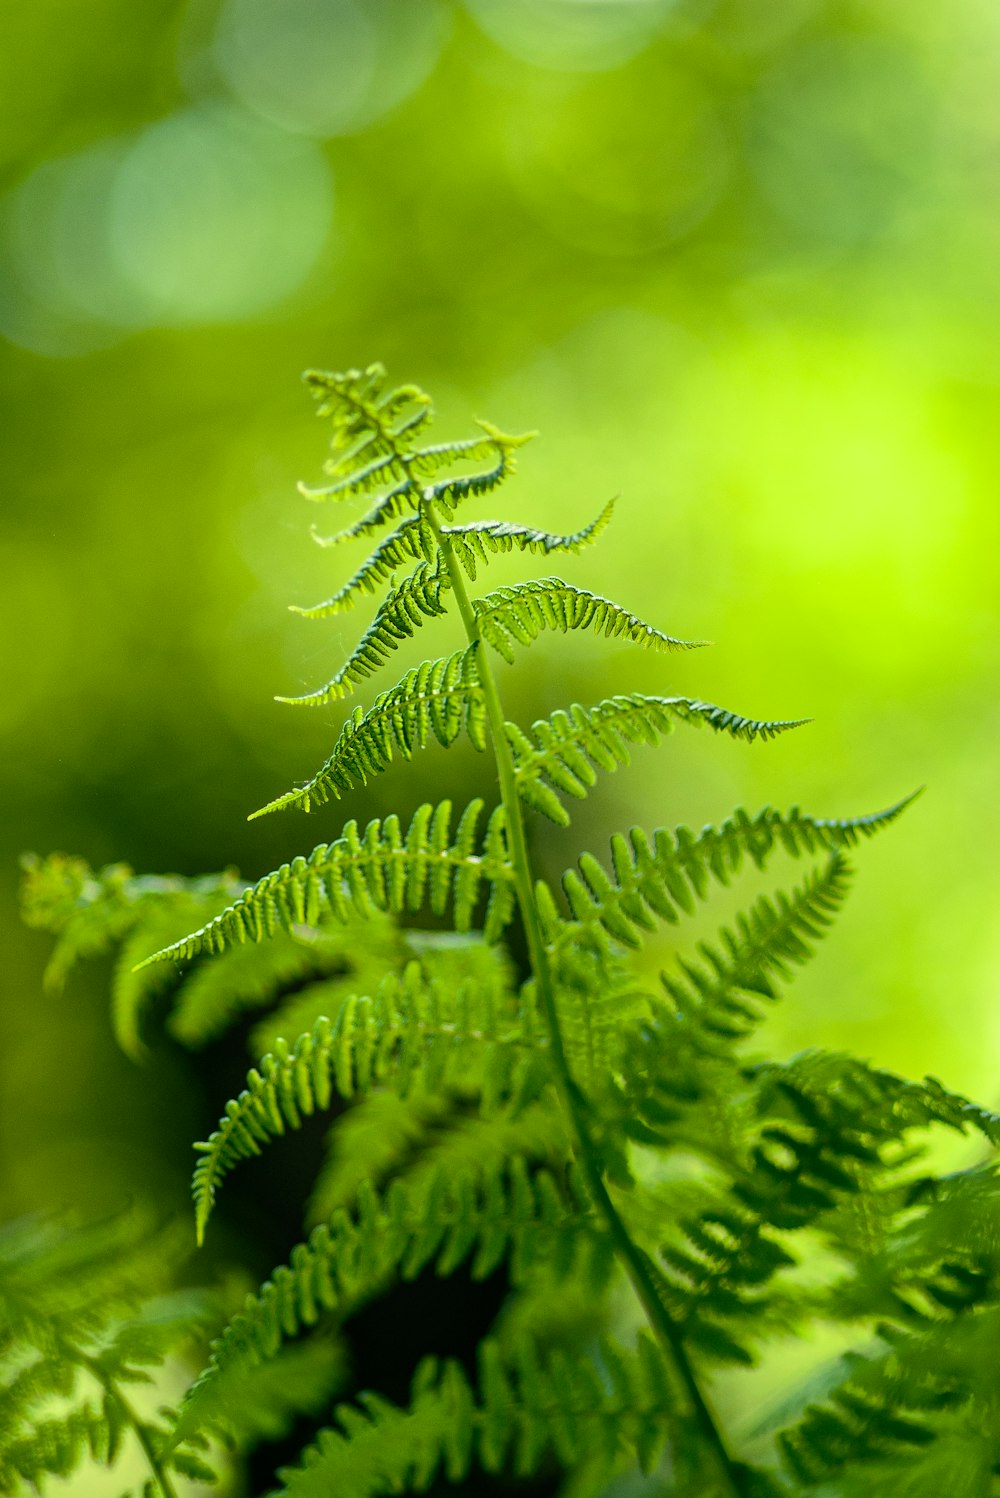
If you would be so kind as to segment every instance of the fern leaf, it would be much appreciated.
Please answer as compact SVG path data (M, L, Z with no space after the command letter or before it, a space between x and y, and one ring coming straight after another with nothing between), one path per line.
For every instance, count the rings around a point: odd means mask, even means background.
M201 964L183 981L167 1026L173 1037L189 1048L199 1049L222 1033L246 1013L271 1006L287 989L298 990L319 979L333 979L348 984L376 969L380 977L399 959L398 935L388 919L354 917L345 924L327 925L317 930L301 926L290 932L281 931L258 947L232 947L211 961Z
M450 801L419 807L405 834L396 815L370 821L362 835L354 821L347 823L340 838L266 875L212 922L146 960L150 962L171 958L185 962L203 952L218 953L239 942L260 941L280 930L290 931L302 924L313 926L327 913L337 920L351 919L353 912L366 917L371 910L417 911L428 897L431 911L442 915L452 902L457 930L469 930L482 885L491 891L484 929L488 939L496 939L513 914L512 868L506 847L502 808L491 813L479 853L475 852L478 823L483 803L477 799L466 808L452 839L450 831L452 807Z
M477 750L486 748L486 708L473 651L465 648L445 658L425 662L406 673L397 685L380 695L366 714L359 707L344 726L328 760L308 783L280 797L253 813L250 819L296 804L306 812L367 782L386 768L396 752L407 761L433 737L446 748L455 741L463 726Z
M291 606L291 611L307 618L316 619L334 616L353 607L361 594L375 594L381 583L390 578L402 567L413 561L433 562L437 552L437 544L432 530L421 516L413 516L403 521L389 537L379 545L369 558L340 590L324 602L309 607Z
M611 601L553 577L504 587L471 602L482 636L509 663L515 659L515 644L529 644L546 630L567 631L589 627L611 638L624 638L658 650L695 648L702 642L684 641L665 634Z
M492 1475L510 1467L518 1480L530 1477L551 1454L566 1468L586 1471L593 1482L614 1472L624 1456L651 1472L669 1441L681 1436L682 1418L673 1376L651 1341L642 1337L636 1355L626 1356L611 1344L603 1345L594 1364L555 1350L543 1359L531 1343L522 1343L506 1356L492 1340L480 1344L478 1400L458 1364L427 1361L417 1370L410 1409L402 1411L373 1395L361 1395L361 1407L339 1406L336 1428L323 1432L298 1467L281 1471L283 1498L317 1498L335 1491L347 1498L367 1498L375 1493L428 1487L440 1467L449 1482L462 1482L475 1464Z
M785 814L767 806L753 817L741 809L717 828L710 825L697 834L682 826L672 832L660 828L651 837L634 827L627 838L617 834L611 840L613 874L589 854L579 859L579 872L570 869L563 877L563 888L573 916L570 924L561 921L551 892L543 884L538 891L549 941L572 939L606 952L609 937L627 946L639 946L642 932L652 929L656 918L674 923L707 896L712 879L726 886L748 857L757 869L764 869L772 854L781 849L793 856L849 848L893 823L915 797L911 796L883 811L859 818L833 820L808 817L794 807Z
M682 1217L672 1228L671 1241L661 1247L658 1287L684 1340L711 1362L751 1366L755 1360L754 1344L776 1331L770 1287L774 1277L797 1262L754 1213L737 1200L722 1198L696 1216ZM781 1307L777 1330L787 1330L787 1315Z
M193 1386L183 1407L179 1429L185 1431L211 1422L213 1409L236 1398L246 1368L274 1356L285 1340L316 1323L323 1313L343 1321L395 1275L411 1280L432 1263L438 1275L450 1275L470 1259L473 1278L486 1278L507 1255L515 1281L539 1263L555 1263L564 1275L580 1269L594 1283L605 1281L611 1270L614 1255L606 1233L595 1220L578 1187L568 1190L543 1170L530 1175L524 1163L514 1158L501 1171L462 1176L443 1170L415 1190L404 1181L394 1181L382 1196L369 1187L359 1190L354 1213L338 1212L293 1251L289 1264L277 1269L214 1342L209 1367Z
M487 564L492 556L513 551L549 554L558 550L574 554L593 543L608 525L612 516L615 502L611 500L591 523L571 534L556 534L508 522L486 520L459 526L442 526L442 534L447 537L464 570L475 581L479 563Z
M839 1476L846 1468L877 1463L880 1458L912 1457L935 1440L937 1417L948 1400L939 1380L905 1379L887 1360L854 1355L844 1358L846 1377L823 1404L809 1405L798 1424L780 1433L779 1445L784 1461L797 1482L811 1487Z
M348 1382L349 1370L346 1349L335 1339L318 1333L307 1340L280 1348L272 1358L241 1368L239 1380L220 1381L214 1386L211 1407L206 1400L196 1421L189 1419L186 1409L174 1432L174 1440L188 1438L200 1429L217 1432L239 1450L251 1450L260 1440L272 1442L286 1438L302 1415L317 1418L329 1410L331 1398Z
M24 1483L39 1486L48 1475L70 1476L84 1457L111 1466L126 1434L137 1435L156 1476L155 1453L167 1433L162 1426L138 1418L120 1390L124 1382L146 1381L168 1353L200 1333L206 1321L219 1319L209 1298L190 1292L150 1300L169 1281L179 1262L178 1234L160 1230L137 1211L81 1228L55 1221L10 1223L0 1234L0 1491L18 1491ZM199 1461L188 1445L178 1445L177 1462ZM215 1475L201 1462L201 1471L212 1481Z
M429 396L412 383L386 392L386 372L382 364L374 363L363 371L351 370L338 374L312 370L306 372L304 380L317 401L317 414L332 419L331 456L324 467L335 480L343 476L356 484L358 471L370 470L383 459L396 457L404 440L432 420L433 406ZM366 473L360 482L368 485L379 480Z
M294 705L325 705L350 693L358 682L376 673L404 639L411 637L427 618L441 617L447 611L444 596L450 585L447 575L422 564L416 571L388 594L379 608L373 621L340 671L323 687L301 697L280 697L275 700Z
M56 934L57 942L46 971L46 985L58 990L78 960L105 955L136 931L136 948L142 943L137 930L147 924L157 929L172 919L171 909L190 922L215 913L245 888L235 870L189 880L174 876L137 876L126 864L113 864L95 872L85 860L58 853L43 859L28 853L22 860L21 914L27 925ZM139 992L120 996L118 1025L122 1033L138 1028L135 1019L146 997Z
M720 947L707 942L699 943L700 962L684 961L679 964L679 975L663 974L663 984L678 1013L693 1016L703 1032L728 1040L743 1038L758 1018L752 1000L776 998L772 974L788 980L794 967L806 963L814 954L813 943L825 934L847 895L852 870L843 855L835 852L823 867L812 872L790 896L780 892L775 897L761 896L747 914L738 916L735 931L724 927L719 934Z
M305 376L319 402L319 414L333 418L331 457L325 465L331 484L302 491L312 499L350 498L384 489L364 519L338 537L329 538L333 542L373 530L409 508L416 510L425 502L435 502L447 517L467 495L489 492L513 470L515 450L533 434L511 437L484 420L478 423L484 435L467 440L414 448L412 438L434 418L431 399L414 384L385 391L385 369L375 364L365 371L351 370L342 375L312 371ZM481 461L495 456L495 466L483 472L430 482L439 471L456 463Z
M385 463L386 474L404 473L405 477L377 497L365 515L340 532L328 537L313 535L318 544L326 548L369 535L412 510L421 516L425 507L432 503L449 519L463 499L489 493L500 485L516 468L515 451L534 434L511 436L485 422L479 422L487 436L407 452ZM484 459L493 456L493 466L478 472L426 483L425 479L448 463ZM330 491L303 490L308 498L326 498Z
M456 1177L477 1170L500 1170L506 1160L514 1156L555 1169L571 1158L570 1140L561 1117L545 1096L518 1109L484 1113L474 1111L478 1077L473 1073L464 1088L456 1084L446 1096L413 1090L404 1097L388 1091L376 1090L342 1116L330 1131L327 1157L314 1183L309 1204L309 1220L312 1225L351 1205L365 1179L380 1187L389 1177L404 1177L418 1188L439 1171Z
M201 1242L218 1186L235 1163L258 1153L269 1139L301 1126L302 1118L329 1107L335 1095L346 1100L389 1078L402 1093L417 1083L433 1093L446 1085L451 1069L469 1065L462 1051L487 1052L491 1091L496 1095L513 1087L519 1047L533 1049L531 1034L497 1006L495 995L472 984L453 992L425 982L418 963L413 962L400 980L389 977L374 998L348 998L333 1023L324 1017L290 1049L283 1039L248 1077L246 1089L228 1105L218 1128L208 1141L195 1147L203 1153L193 1179L198 1233Z
M514 758L517 789L524 801L560 825L569 825L569 817L556 792L581 800L597 779L597 768L611 772L630 763L630 744L654 745L674 729L674 723L707 724L714 729L748 741L770 738L800 725L806 720L764 721L749 719L716 706L687 698L632 694L607 699L588 709L577 704L533 724L529 734L509 723L505 726Z
M426 484L422 492L424 503L432 503L448 520L463 500L484 495L494 490L516 470L516 450L534 437L533 432L516 435L507 434L488 421L479 419L476 424L484 431L486 444L474 452L472 443L482 443L484 439L474 439L470 444L456 443L444 444L435 449L421 449L413 455L413 470L424 475L458 459L485 458L493 454L495 460L490 468L470 474L453 477Z

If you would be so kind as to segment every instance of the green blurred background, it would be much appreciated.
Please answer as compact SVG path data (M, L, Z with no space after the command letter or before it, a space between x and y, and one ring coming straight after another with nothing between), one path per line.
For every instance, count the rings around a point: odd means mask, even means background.
M271 694L311 688L330 676L367 617L310 624L284 608L326 596L358 559L312 546L308 525L338 526L294 491L319 475L326 440L297 377L307 365L339 368L376 359L437 393L441 435L463 435L473 414L542 432L496 507L505 517L576 529L620 493L615 527L565 574L714 649L678 658L648 657L587 639L542 641L505 680L510 715L523 719L618 690L683 691L756 716L812 716L815 724L773 745L749 747L684 733L603 785L567 834L535 828L538 859L550 873L619 826L719 819L735 805L800 802L820 816L871 812L924 783L929 791L892 833L862 852L858 891L818 962L799 979L770 1028L780 1049L830 1043L998 1101L997 655L998 119L1000 9L984 0L419 0L34 0L0 19L0 378L4 410L0 523L3 972L0 1214L142 1187L184 1192L191 1138L204 1137L226 1093L164 1045L144 1073L113 1052L101 970L78 975L61 997L41 994L47 939L19 927L15 896L19 852L57 848L146 870L193 873L235 863L251 877L335 834L344 816L408 810L446 783L459 796L489 784L472 750L395 769L349 807L246 823L245 814L316 769L344 714L276 706ZM451 648L435 628L398 662Z

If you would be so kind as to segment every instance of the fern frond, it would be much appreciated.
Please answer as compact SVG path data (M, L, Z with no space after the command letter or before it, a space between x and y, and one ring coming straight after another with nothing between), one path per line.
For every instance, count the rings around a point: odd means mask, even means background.
M846 1376L822 1404L809 1405L796 1425L781 1432L778 1439L782 1458L797 1482L814 1488L855 1467L876 1481L881 1461L911 1460L933 1443L941 1425L941 1414L953 1401L942 1379L906 1377L891 1357L866 1357L853 1354L842 1359Z
M508 1256L510 1272L516 1281L538 1262L555 1263L564 1274L579 1273L594 1287L605 1283L614 1261L610 1241L575 1184L563 1185L543 1170L533 1174L515 1157L501 1171L462 1176L442 1171L416 1189L397 1179L381 1196L368 1185L359 1190L354 1213L337 1212L293 1251L289 1264L276 1270L214 1342L209 1366L190 1391L181 1416L181 1431L210 1422L218 1401L235 1399L246 1368L274 1356L283 1343L327 1313L339 1321L352 1314L396 1275L411 1280L430 1264L438 1275L447 1276L471 1259L471 1276L484 1279Z
M159 1230L139 1212L80 1228L54 1221L13 1223L0 1234L0 1491L19 1491L23 1483L39 1486L48 1475L70 1476L84 1456L111 1466L127 1434L137 1435L152 1471L155 1490L168 1492L161 1480L162 1468L173 1463L162 1455L169 1428L138 1418L121 1390L124 1384L147 1380L166 1355L203 1332L207 1321L218 1322L217 1310L208 1298L191 1292L150 1299L171 1277L179 1261L177 1233ZM215 1477L189 1445L180 1443L176 1453L176 1464L197 1465L206 1481Z
M774 852L781 850L793 855L850 848L894 822L915 797L911 796L881 812L853 819L819 819L806 816L795 806L785 813L766 807L754 816L740 809L718 827L708 825L697 834L682 825L674 831L659 829L650 836L638 828L632 828L627 839L618 833L611 838L612 874L589 853L580 857L578 870L568 870L561 881L573 918L568 924L560 918L554 898L546 885L538 885L541 910L549 942L580 941L607 952L609 937L631 948L640 945L642 933L653 928L656 919L677 923L682 913L692 914L696 901L706 899L712 880L726 886L748 857L757 869L763 869Z
M221 1380L214 1385L211 1403L203 1401L197 1419L190 1419L186 1408L182 1414L173 1439L184 1439L199 1430L216 1432L238 1450L250 1450L261 1440L271 1442L283 1439L303 1416L317 1418L330 1407L331 1398L349 1381L349 1366L346 1348L334 1338L318 1333L306 1340L281 1347L271 1358L241 1367L239 1379Z
M671 1225L670 1240L660 1249L658 1287L683 1338L694 1350L715 1362L749 1366L755 1362L755 1345L776 1330L788 1331L788 1306L795 1298L787 1295L774 1316L772 1281L784 1270L795 1267L796 1261L762 1220L738 1200L721 1197L697 1214L683 1217ZM799 1313L804 1314L808 1303L802 1296Z
M227 1105L223 1119L208 1141L195 1146L203 1154L193 1178L198 1234L200 1242L221 1180L237 1162L260 1153L262 1145L289 1129L299 1129L304 1117L329 1107L335 1095L347 1100L387 1080L402 1093L415 1086L434 1093L447 1085L453 1070L461 1075L469 1066L468 1051L484 1057L491 1092L484 1105L514 1089L521 1098L526 1086L538 1087L546 1069L531 1078L517 1077L527 1053L530 1059L539 1047L530 1022L511 1014L501 995L471 984L454 991L426 983L418 963L412 962L400 979L388 977L373 998L346 998L334 1022L322 1017L313 1030L299 1036L292 1049L282 1039L249 1075L245 1091Z
M550 554L555 551L576 553L595 541L611 520L615 501L611 501L592 522L572 534L557 534L510 522L486 520L464 525L445 525L441 527L468 575L475 579L478 562L487 563L493 555L514 551ZM361 593L374 593L379 585L412 560L433 563L439 549L435 535L421 513L405 518L340 590L325 601L309 607L291 606L291 611L309 619L334 616L352 607ZM386 495L378 512L382 524L396 513L405 492L398 489ZM313 537L325 547L362 533L354 526L348 531L332 537ZM502 475L478 475L479 492L486 492L485 478L498 482ZM424 497L441 498L433 490L424 492ZM373 528L366 517L365 530Z
M777 993L771 975L788 980L794 967L806 963L814 954L814 943L824 936L847 895L853 870L839 851L822 867L813 871L790 896L780 892L774 897L760 896L748 913L737 916L735 930L723 927L719 934L720 947L704 941L697 946L702 961L679 960L679 975L664 973L662 983L680 1015L691 1017L704 1034L728 1041L743 1038L759 1018L753 999L774 999Z
M556 1350L543 1359L531 1343L522 1343L506 1357L492 1340L480 1344L478 1400L458 1364L427 1361L416 1371L410 1408L403 1412L375 1395L361 1395L361 1407L338 1406L336 1428L324 1431L296 1468L281 1470L282 1498L319 1498L335 1491L347 1498L367 1498L378 1493L427 1488L440 1468L449 1483L465 1480L474 1465L491 1474L510 1468L517 1479L529 1478L551 1454L565 1467L585 1470L593 1482L614 1472L624 1456L650 1473L668 1445L683 1440L683 1418L674 1377L651 1341L641 1336L636 1354L628 1355L606 1342L592 1364Z
M430 397L416 385L408 384L386 392L386 369L378 362L361 371L353 369L342 373L308 370L303 378L317 402L317 414L332 419L331 456L324 467L332 477L351 476L374 466L382 459L395 457L404 438L417 431L432 419L433 409ZM373 480L366 475L359 481L370 484Z
M569 824L569 817L556 792L582 800L597 778L597 768L610 772L630 763L630 744L655 745L673 730L675 723L702 724L744 740L767 739L800 725L806 720L765 721L749 719L716 706L683 697L650 696L638 693L606 699L590 709L575 704L533 724L528 734L509 722L506 729L514 760L517 789L525 802L563 827Z
M252 1052L258 1057L273 1049L279 1038L296 1037L312 1029L323 1015L337 1015L344 1001L353 995L373 995L390 974L401 975L409 962L417 962L428 984L458 988L471 983L486 985L495 992L513 993L509 961L501 946L485 942L481 933L431 933L412 928L401 930L390 916L377 912L349 927L323 927L320 932L325 943L337 931L345 951L344 970L291 992L280 1005L253 1028L250 1039Z
M83 859L56 853L42 859L31 853L22 858L21 915L27 925L56 934L57 941L44 978L49 987L58 989L79 960L108 954L138 928L148 923L158 928L171 917L171 909L179 911L179 919L196 920L223 907L246 887L232 868L218 875L189 879L173 876L137 876L128 865L115 864L96 871ZM130 999L119 1004L122 1011L139 1009Z
M233 946L211 961L199 964L182 983L166 1026L175 1039L191 1049L201 1048L249 1012L270 1007L288 991L307 991L309 985L341 984L365 992L372 973L377 980L402 960L399 934L389 918L373 914L366 919L356 916L344 923L322 925L317 929L300 925L289 932L280 931L258 947Z
M455 443L442 444L436 448L418 450L412 458L413 470L423 476L457 460L496 455L493 465L486 470L441 480L425 485L421 495L424 502L431 503L449 520L461 502L470 497L478 497L491 492L516 470L516 450L537 435L533 432L514 435L505 433L488 421L478 418L476 423L484 433L488 446L474 453L471 444Z
M381 543L367 560L338 592L325 601L309 607L290 605L291 611L303 617L314 619L329 617L347 611L358 601L359 594L375 594L381 583L391 578L403 566L413 561L433 562L437 552L437 543L431 528L421 516L413 516L403 521L389 537Z
M487 740L486 708L476 668L475 653L467 648L435 661L426 661L406 673L401 681L378 697L366 714L360 707L345 724L327 761L306 785L288 792L250 815L250 820L294 804L307 811L366 783L389 766L395 750L407 761L433 737L445 748L453 744L463 726L475 748L485 750Z
M486 1113L476 1111L477 1091L475 1074L462 1089L457 1082L447 1094L374 1092L338 1119L328 1138L328 1155L315 1180L309 1204L309 1221L313 1224L328 1218L336 1209L350 1207L363 1180L380 1186L391 1177L404 1178L418 1187L438 1172L461 1176L476 1170L500 1170L507 1159L517 1156L530 1163L556 1169L571 1158L571 1145L562 1119L546 1095L522 1107Z
M458 931L468 930L483 884L490 890L484 929L488 939L496 939L513 914L512 868L507 851L501 807L491 814L477 854L477 827L484 803L477 798L466 808L452 838L450 801L418 807L405 834L396 815L370 821L362 835L354 821L347 823L341 836L265 876L212 922L146 960L152 962L169 958L184 962L201 953L218 953L239 942L263 940L281 929L290 931L297 925L315 926L325 913L341 921L374 910L419 911L426 897L434 914L443 914L451 902Z
M471 602L482 636L509 664L514 661L516 644L529 644L547 630L567 631L590 628L610 638L622 638L660 650L697 648L702 642L682 640L665 634L609 600L552 577L504 587Z
M464 570L471 579L475 581L479 563L488 564L493 555L515 551L548 554L559 551L575 554L595 541L611 521L615 503L612 499L596 518L578 531L568 534L553 533L509 522L486 520L458 526L442 526L442 534L448 538Z
M406 452L384 463L384 474L405 473L405 477L378 496L364 516L340 532L326 537L313 533L314 540L323 547L335 546L370 534L411 511L421 512L431 502L449 519L463 499L487 494L496 488L515 470L515 450L534 435L509 436L487 422L479 421L487 437L445 444ZM425 479L448 463L484 459L494 456L493 466L478 472L426 483ZM307 498L326 498L331 491L304 489ZM346 488L337 492L346 495Z
M424 564L390 592L380 606L373 621L340 671L322 688L300 697L277 697L278 701L294 705L324 705L349 694L357 683L376 673L404 639L411 638L427 618L440 617L448 611L443 598L450 586L447 574Z

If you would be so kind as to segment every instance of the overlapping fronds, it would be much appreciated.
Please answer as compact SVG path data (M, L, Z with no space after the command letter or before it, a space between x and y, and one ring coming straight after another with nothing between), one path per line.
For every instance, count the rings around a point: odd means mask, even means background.
M436 618L447 612L444 596L450 585L447 573L422 563L415 571L388 594L380 606L373 621L343 667L322 688L299 697L278 697L279 701L296 705L325 705L350 693L357 683L376 673L402 641L411 637L427 618Z
M480 842L477 828L484 804L478 799L468 804L452 837L450 800L419 807L405 833L396 815L370 821L362 835L354 821L347 823L340 838L266 875L212 922L158 953L150 962L170 957L184 962L203 952L218 953L237 942L258 941L301 924L314 926L325 913L339 920L374 910L418 911L427 899L433 913L442 915L451 903L457 930L468 930L483 884L490 890L484 929L489 937L496 937L512 916L511 867L506 847L502 807L492 812Z
M191 1390L181 1421L182 1431L208 1421L219 1402L232 1400L247 1367L274 1356L283 1343L326 1316L343 1321L395 1277L413 1279L430 1265L443 1277L468 1264L473 1278L487 1278L505 1258L516 1281L538 1262L556 1264L562 1274L581 1275L594 1294L607 1280L613 1260L610 1241L572 1177L559 1178L542 1170L533 1173L515 1156L502 1169L458 1175L445 1169L415 1186L397 1179L381 1194L366 1184L358 1191L353 1213L338 1211L294 1250L288 1264L279 1268L228 1324L214 1344L208 1368Z
M813 871L791 895L761 896L746 914L737 915L735 929L721 928L717 945L707 942L698 943L699 961L679 959L677 973L664 973L662 982L679 1015L689 1017L707 1037L742 1038L759 1019L755 1000L775 998L774 976L790 979L793 968L808 961L814 954L814 945L827 931L847 895L853 870L840 852L833 854L823 866Z
M314 1224L327 1218L339 1207L350 1207L362 1182L369 1179L377 1186L398 1175L420 1187L437 1172L460 1176L476 1170L500 1169L506 1160L516 1156L531 1164L556 1169L572 1156L571 1144L565 1125L549 1093L516 1109L505 1108L488 1112L477 1106L481 1072L472 1071L448 1093L409 1092L405 1097L382 1089L369 1094L361 1105L349 1109L330 1131L328 1156L317 1175L309 1202L309 1221Z
M659 919L673 923L707 897L713 880L726 886L748 858L757 869L764 869L773 853L781 850L793 856L849 848L893 823L912 800L912 796L881 812L851 819L820 819L807 816L795 807L784 813L768 806L753 816L740 808L718 827L708 825L697 834L683 825L673 831L658 829L651 835L632 827L627 838L617 833L611 840L612 873L592 855L582 854L577 869L567 871L561 883L573 918L569 924L561 919L551 890L540 884L539 897L549 939L555 943L568 938L606 950L608 938L634 948Z
M582 629L591 629L610 638L622 639L658 650L697 648L702 642L682 640L666 634L610 600L553 577L502 587L471 602L482 637L510 664L515 660L516 646L529 644L546 631L566 632Z
M907 1377L892 1354L880 1358L851 1355L844 1358L844 1377L823 1402L810 1405L796 1424L780 1433L778 1441L780 1452L800 1491L813 1488L842 1476L845 1470L860 1469L866 1483L895 1482L894 1476L926 1452L944 1428L955 1421L948 1417L957 1395L946 1379ZM989 1492L989 1488L977 1484L968 1494ZM949 1498L958 1491L948 1482ZM972 1430L966 1430L966 1439L974 1438ZM980 1458L980 1477L985 1476Z
M149 1299L168 1285L179 1261L178 1233L161 1229L139 1212L80 1227L54 1221L23 1221L7 1226L0 1235L0 1487L5 1494L40 1487L48 1476L69 1477L85 1457L113 1466L126 1436L137 1437L147 1457L152 1488L167 1495L160 1478L167 1467L211 1481L215 1476L189 1441L169 1453L171 1411L151 1420L139 1419L123 1391L128 1384L146 1381L169 1353L203 1335L219 1318L218 1307L207 1297L191 1292Z
M196 1049L204 1046L248 1013L269 1008L290 992L300 993L318 985L365 991L373 974L376 982L403 960L400 935L387 916L374 914L316 927L298 926L289 931L281 930L259 947L232 946L214 960L196 965L180 985L167 1025L169 1032L185 1046Z
M56 853L43 859L29 853L23 859L24 878L21 893L22 917L28 925L53 933L58 938L46 971L46 983L58 988L79 959L98 957L116 949L139 927L149 924L159 930L177 911L180 921L191 921L220 909L245 888L232 868L220 874L193 879L170 876L137 876L126 864L115 864L96 871L83 859Z
M528 733L508 722L506 729L514 760L517 789L524 801L563 827L571 820L557 793L582 800L597 780L597 769L612 772L631 762L630 744L655 745L674 729L675 723L704 724L743 740L767 739L802 724L803 720L765 721L750 719L713 705L688 698L652 696L637 693L610 698L589 709L577 704L534 723Z
M192 1299L150 1301L138 1244L34 1230L33 1259L0 1238L0 1486L72 1469L81 1453L110 1460L128 1429L139 1437L152 1472L143 1498L173 1498L168 1470L209 1480L197 1443L220 1435L239 1451L288 1433L300 1412L319 1418L349 1376L350 1316L400 1280L461 1272L514 1287L479 1351L478 1390L455 1364L424 1364L405 1409L366 1393L338 1406L314 1445L279 1475L287 1498L367 1498L490 1474L560 1483L577 1498L646 1472L663 1498L783 1498L818 1489L848 1498L981 1498L1000 1469L1000 1414L994 1356L1000 1328L1000 1189L994 1166L978 1160L943 1175L919 1154L928 1131L947 1129L995 1149L1000 1118L929 1079L916 1084L847 1057L813 1050L778 1061L749 1051L767 1005L824 936L848 889L847 851L897 819L908 800L868 817L828 821L791 810L737 811L719 825L614 835L608 862L584 853L555 888L536 881L524 818L531 807L565 827L568 804L682 723L749 741L771 739L803 720L755 720L692 697L622 693L521 726L505 721L494 651L508 662L544 633L583 630L660 650L691 647L602 596L550 576L470 596L481 567L502 554L577 553L604 532L613 508L565 536L499 519L455 520L461 502L493 491L511 472L521 442L485 422L471 439L428 444L432 402L415 384L390 388L379 365L308 379L332 431L326 483L309 497L358 506L323 546L371 537L372 553L304 617L333 619L371 595L376 616L339 673L299 703L340 700L454 601L462 647L416 666L343 725L322 768L262 809L324 806L434 743L492 752L501 803L485 821L478 798L454 821L451 801L345 828L340 835L246 886L231 872L206 881L149 880L63 858L28 862L26 918L56 934L55 977L80 956L118 951L113 1000L118 1039L134 1054L174 984L169 1031L192 1047L260 1008L252 1042L267 1051L200 1150L193 1188L199 1240L228 1172L324 1109L337 1112L308 1212L318 1225L223 1328L180 1411L140 1423L119 1388L155 1365L199 1319ZM762 1465L727 1429L701 1381L726 1364L751 1368L766 1338L791 1336L820 1319L859 1350L791 1395L767 1427ZM629 954L660 921L674 925L742 871L764 871L777 853L814 860L792 892L766 895L671 963L655 991ZM653 1337L626 1356L604 1337L641 1308ZM425 907L456 929L432 933L404 928Z
M722 928L716 943L699 943L700 960L678 958L674 970L661 975L667 1003L650 1000L650 1014L623 1030L618 1070L627 1080L620 1099L621 1123L626 1134L642 1144L692 1146L737 1157L736 1139L746 1142L747 1116L739 1111L747 1087L737 1049L760 1019L761 1001L775 998L774 977L790 978L793 968L809 960L847 893L850 871L841 854L834 854L821 869L812 872L791 895L761 896L748 912L737 917L735 929ZM732 1102L732 1123L722 1124L719 1105L709 1105L721 1093ZM718 1071L720 1063L731 1071L728 1079Z
M284 794L251 815L255 817L295 804L307 813L313 806L325 804L332 796L338 799L386 769L396 752L406 761L433 738L444 747L450 746L464 728L475 748L486 749L486 712L473 651L462 649L445 658L424 662L406 673L395 686L380 695L366 713L359 707L345 724L325 765L303 786Z
M410 1407L404 1412L375 1395L363 1395L359 1406L338 1406L336 1428L324 1431L295 1468L281 1470L282 1494L290 1498L326 1498L332 1491L346 1498L369 1498L380 1493L426 1489L439 1471L450 1483L464 1480L475 1467L494 1474L509 1469L517 1479L528 1478L553 1454L566 1468L587 1471L592 1480L614 1473L624 1458L649 1473L669 1446L685 1442L675 1377L651 1341L641 1336L636 1352L628 1354L609 1342L597 1349L592 1363L555 1353L543 1357L532 1344L523 1343L505 1357L489 1339L480 1345L478 1396L457 1363L424 1362L416 1374Z
M457 988L470 983L484 984L498 991L500 985L511 991L509 964L502 946L485 942L480 932L450 933L428 933L413 927L402 931L390 916L378 912L350 927L322 927L324 939L334 930L339 930L347 958L343 971L291 990L279 1005L255 1025L250 1037L252 1054L260 1056L273 1049L279 1038L290 1039L313 1029L322 1016L336 1017L344 1001L354 995L374 995L389 974L401 975L409 963L417 962L428 984L448 985Z
M211 1401L203 1400L196 1420L185 1407L175 1428L174 1441L183 1440L199 1429L221 1436L228 1446L248 1452L262 1441L274 1442L287 1436L302 1416L316 1418L327 1415L332 1399L350 1382L348 1351L338 1337L317 1333L311 1337L280 1347L272 1357L241 1366L238 1378L220 1379L213 1385Z
M529 1011L513 1012L504 993L481 985L465 985L456 990L427 983L418 963L411 963L401 978L388 977L373 997L352 997L344 1001L334 1022L323 1017L312 1031L300 1036L291 1049L284 1040L249 1073L245 1090L227 1105L223 1119L208 1141L196 1146L202 1154L194 1179L198 1231L201 1238L220 1182L236 1162L258 1154L269 1139L301 1126L302 1118L329 1107L334 1097L349 1099L388 1079L401 1093L416 1085L431 1093L445 1089L452 1074L468 1074L468 1051L485 1062L484 1106L489 1112L505 1096L520 1104L543 1084L547 1074L536 1019Z

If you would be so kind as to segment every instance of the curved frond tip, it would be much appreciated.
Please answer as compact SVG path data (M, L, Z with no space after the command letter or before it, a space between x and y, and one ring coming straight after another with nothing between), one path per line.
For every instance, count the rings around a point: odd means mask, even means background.
M558 551L574 554L595 541L610 522L616 501L611 500L594 520L574 533L567 534L553 533L514 523L492 520L486 520L464 525L442 527L442 533L450 542L462 566L470 578L475 580L479 563L488 563L492 555L515 551L548 554Z

